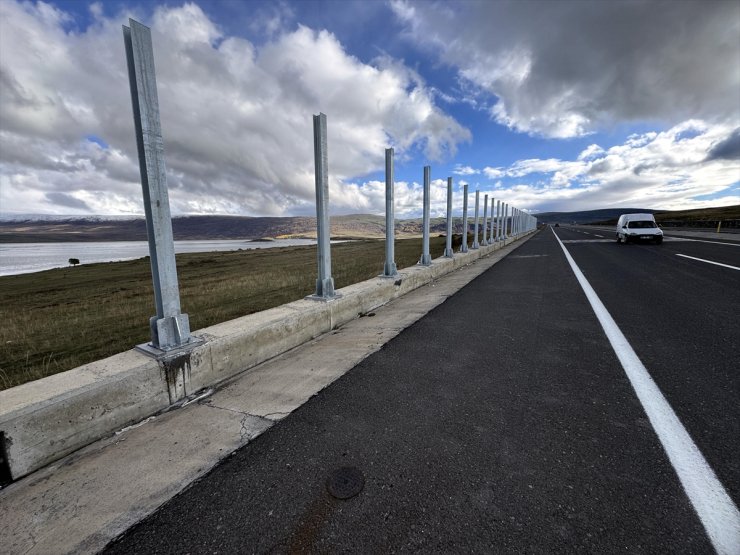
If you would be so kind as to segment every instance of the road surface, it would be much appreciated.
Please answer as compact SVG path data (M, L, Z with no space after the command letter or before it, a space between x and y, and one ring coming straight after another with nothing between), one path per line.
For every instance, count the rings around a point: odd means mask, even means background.
M732 527L740 498L740 331L740 246L668 239L661 245L618 245L610 234L595 229L546 228L262 436L234 454L205 477L109 546L108 553L394 552L597 553L707 553L740 550L740 532ZM647 371L695 446L725 496L710 497L710 510L720 517L713 525L684 488L686 467L679 473L665 446L665 435L650 418L651 398L639 396L565 255L556 233ZM327 481L335 470L350 466L365 479L362 491L347 500L328 494Z

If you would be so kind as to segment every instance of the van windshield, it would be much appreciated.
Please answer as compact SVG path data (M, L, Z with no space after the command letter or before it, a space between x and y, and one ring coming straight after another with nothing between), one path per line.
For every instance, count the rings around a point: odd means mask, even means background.
M642 221L630 221L628 224L628 228L655 228L657 224L653 221L648 221L644 220Z

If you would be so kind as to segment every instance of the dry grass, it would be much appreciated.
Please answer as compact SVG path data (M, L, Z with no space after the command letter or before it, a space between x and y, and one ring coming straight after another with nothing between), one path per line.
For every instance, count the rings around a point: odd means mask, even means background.
M0 381L0 390L59 372L124 351L149 339L148 321L154 310L149 258L131 261L86 265L15 276L0 276ZM258 250L185 254L177 256L182 308L189 316L193 330L270 308L302 298L314 291L317 268L315 247L286 247ZM332 247L333 275L337 289L370 278L382 272L384 260L384 242L379 239L338 244ZM421 239L409 239L396 241L396 262L400 269L415 264L421 253ZM445 238L436 237L431 240L432 257L442 256Z
M670 211L656 212L655 217L657 221L662 221L671 220L678 221L707 220L711 221L731 219L740 219L740 205L732 205L734 206L719 207L700 209L685 210L679 211Z

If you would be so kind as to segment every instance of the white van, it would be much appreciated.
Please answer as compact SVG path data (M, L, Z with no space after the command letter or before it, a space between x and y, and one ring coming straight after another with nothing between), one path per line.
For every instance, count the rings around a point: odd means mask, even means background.
M663 232L657 225L653 215L648 213L636 213L634 214L625 214L621 215L618 221L616 231L617 243L621 243L623 239L625 243L641 241L651 241L660 244L663 240Z

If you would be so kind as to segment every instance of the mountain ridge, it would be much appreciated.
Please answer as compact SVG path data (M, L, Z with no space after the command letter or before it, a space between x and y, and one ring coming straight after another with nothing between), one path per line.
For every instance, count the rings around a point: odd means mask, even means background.
M652 213L658 222L670 221L715 221L721 219L740 219L740 205L732 205L730 206L673 211L658 209L636 208L611 208L571 212L549 212L534 214L540 222L547 223L605 224L615 224L621 214L632 213Z
M147 241L145 221L143 217L133 218L107 219L102 217L60 217L35 220L31 218L0 219L0 243L20 242L103 241ZM316 217L291 217L192 216L173 217L172 222L174 240L229 240L233 239L250 240L294 238L316 238ZM385 216L358 214L356 215L331 217L331 236L336 239L345 238L350 239L381 238L385 236ZM421 234L421 220L396 220L396 233L400 236L412 236ZM431 218L429 230L433 233L445 232L445 218ZM455 226L457 233L462 231L461 218L455 218Z
M145 219L141 216L89 216L9 215L0 213L0 243L108 241L147 241ZM316 218L306 216L278 217L257 217L214 215L190 215L172 217L173 233L176 240L250 240L292 238L316 238ZM641 212L653 213L658 221L715 221L719 219L740 219L740 205L725 207L679 211L671 211L640 208L612 208L573 212L550 212L534 214L541 223L612 224L622 213ZM344 238L349 239L381 238L385 237L385 217L371 214L354 214L331 217L331 236L336 239ZM419 236L422 232L422 218L395 220L395 232L400 237ZM430 233L443 234L446 229L445 217L430 219ZM453 233L462 233L462 220L456 216L453 220ZM475 220L471 212L468 220L472 229Z

